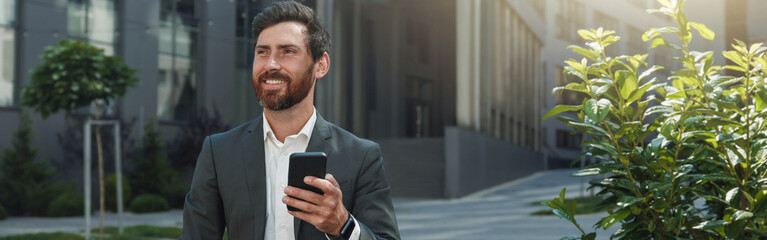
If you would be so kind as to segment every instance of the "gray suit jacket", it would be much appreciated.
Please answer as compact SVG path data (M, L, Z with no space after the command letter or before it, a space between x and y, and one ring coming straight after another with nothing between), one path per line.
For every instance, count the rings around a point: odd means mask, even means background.
M213 135L206 138L201 152L198 158L190 191L186 198L184 205L182 239L221 239L227 227L229 239L263 239L265 230L266 214L265 158L263 136L263 119L260 117L226 132ZM327 165L327 172L333 174L341 187L344 205L358 221L361 232L360 239L400 239L390 192L390 188L386 180L380 148L376 143L358 137L326 121L319 114L306 152L325 152L328 158ZM296 239L325 239L325 235L310 224L294 217L294 225Z

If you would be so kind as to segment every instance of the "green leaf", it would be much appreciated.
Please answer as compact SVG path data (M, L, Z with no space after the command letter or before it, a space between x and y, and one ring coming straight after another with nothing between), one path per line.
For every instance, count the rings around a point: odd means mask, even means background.
M702 222L698 225L694 227L694 229L698 229L707 230L719 228L725 226L728 222L725 220L716 220L712 221L708 221Z
M656 37L658 38L654 38L651 42L650 48L655 48L662 45L664 46L668 46L668 44L665 40L665 39L661 37Z
M615 73L617 81L620 87L621 96L624 100L629 98L632 92L637 89L637 80L631 72L624 70L620 70Z
M577 111L582 109L583 105L557 105L552 109L544 115L542 119L544 120L550 117L554 116L563 112L573 111Z
M674 27L664 27L660 28L652 28L646 32L642 35L642 41L648 41L663 33L675 33L679 30L678 29Z
M597 38L594 32L592 31L587 30L583 29L581 29L577 31L578 35L585 40L596 41L596 37Z
M597 175L601 174L601 169L599 168L584 168L586 169L581 169L577 171L572 173L571 176L579 177L586 176L590 176Z
M715 33L703 24L694 22L688 22L689 26L697 30L702 37L708 40L713 40L715 36Z
M722 53L724 57L730 60L736 64L741 67L746 67L747 65L745 61L739 53L735 51L725 51Z
M743 210L739 210L734 214L733 215L733 222L736 221L744 220L752 218L754 215L753 213Z
M732 201L738 192L739 190L739 188L737 187L730 189L726 194L725 200L728 202L732 202Z
M594 240L596 237L596 233L594 232L590 232L592 233L585 234L581 236L581 240Z
M604 218L598 223L598 227L600 227L606 230L613 225L623 220L630 215L631 212L629 208L624 208Z
M632 196L626 195L621 195L618 199L617 206L624 208L631 206L642 201L645 198Z

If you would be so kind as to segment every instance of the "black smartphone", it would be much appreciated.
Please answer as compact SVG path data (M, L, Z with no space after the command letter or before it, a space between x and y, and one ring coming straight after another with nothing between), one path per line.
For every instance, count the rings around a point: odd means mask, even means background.
M290 155L289 162L288 185L294 187L309 190L319 194L325 194L319 189L309 185L304 182L304 178L307 176L313 176L324 179L326 171L326 166L327 158L325 152L305 152L301 153L294 153ZM301 210L287 205L289 211L301 211Z

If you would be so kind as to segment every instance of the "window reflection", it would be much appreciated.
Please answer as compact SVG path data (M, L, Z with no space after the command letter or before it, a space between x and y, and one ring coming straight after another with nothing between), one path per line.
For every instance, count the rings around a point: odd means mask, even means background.
M0 25L7 26L13 26L15 21L15 0L0 0Z
M15 80L14 82L15 52L15 12L16 8L15 4L15 0L0 0L0 106L13 106L14 102Z
M78 40L85 41L104 49L106 55L114 55L115 34L117 29L117 16L115 8L114 0L70 0L67 9L67 31L69 36Z
M161 119L172 120L184 120L193 117L194 111L196 104L196 77L194 69L194 62L188 58L182 57L174 57L168 54L159 54L158 98L158 115Z
M159 66L158 73L158 104L157 113L160 119L166 121L188 121L195 115L197 104L197 79L195 69L197 60L198 32L197 3L193 0L161 0L160 23L158 34L159 48L158 62Z

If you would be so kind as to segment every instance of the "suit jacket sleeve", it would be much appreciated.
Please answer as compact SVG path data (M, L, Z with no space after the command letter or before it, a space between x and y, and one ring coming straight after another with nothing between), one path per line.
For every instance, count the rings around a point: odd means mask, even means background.
M180 239L221 239L225 228L222 201L219 195L215 162L212 149L213 145L211 137L207 137L204 142L196 164L190 192L186 196L183 212L183 227Z
M361 169L358 178L358 183L354 198L354 205L351 211L352 215L358 220L360 229L360 240L385 239L398 239L400 238L393 205L390 194L390 188L386 180L383 164L383 159L380 148L378 144L375 144L368 149Z

